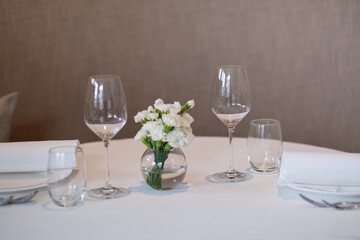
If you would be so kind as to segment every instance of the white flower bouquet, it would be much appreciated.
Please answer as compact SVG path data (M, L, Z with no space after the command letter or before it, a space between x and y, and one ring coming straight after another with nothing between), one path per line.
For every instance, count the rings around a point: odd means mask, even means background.
M182 105L178 102L174 102L174 104L164 104L163 99L157 99L154 104L154 106L149 106L148 109L137 113L134 119L136 123L141 123L142 127L135 136L135 141L142 141L147 147L151 149L154 154L155 163L151 172L148 174L146 182L152 187L156 189L161 189L162 173L163 167L166 160L171 149L190 145L191 142L194 136L192 133L191 124L194 120L192 116L185 112L189 109L193 108L195 104L194 100L188 101L186 104Z

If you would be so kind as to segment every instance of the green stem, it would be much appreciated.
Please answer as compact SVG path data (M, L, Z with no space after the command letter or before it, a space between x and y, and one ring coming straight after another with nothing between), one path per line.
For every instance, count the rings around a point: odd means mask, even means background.
M164 166L164 164L169 155L170 151L169 149L159 149L153 148L152 151L154 155L154 161L155 163L152 169L149 173L147 177L146 181L148 185L155 189L161 189L162 187L162 174Z

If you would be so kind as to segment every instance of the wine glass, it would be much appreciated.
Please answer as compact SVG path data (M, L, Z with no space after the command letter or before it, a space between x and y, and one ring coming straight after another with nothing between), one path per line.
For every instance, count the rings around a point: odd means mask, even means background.
M251 96L250 89L245 67L237 65L229 65L225 66L221 66L218 70L217 76L212 84L211 107L214 114L228 127L229 137L230 163L229 169L224 172L216 173L211 177L215 180L222 182L236 182L245 181L251 179L251 175L246 173L236 171L233 164L233 137L235 126L249 113L251 106L250 101Z
M127 120L127 112L125 96L121 81L119 76L111 75L98 75L96 76L91 76L88 84L85 101L84 112L84 120L87 126L99 137L103 140L106 151L106 181L104 187L102 187L88 191L88 195L95 198L109 199L124 196L130 193L129 189L113 187L110 180L109 161L109 145L110 141L124 126Z

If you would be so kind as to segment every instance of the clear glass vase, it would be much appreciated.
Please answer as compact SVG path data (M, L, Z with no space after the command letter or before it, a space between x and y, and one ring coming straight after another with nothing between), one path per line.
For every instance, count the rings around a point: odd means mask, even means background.
M152 188L158 190L169 190L174 188L183 182L186 174L187 168L186 158L182 150L178 148L174 148L170 150L153 149L147 148L142 157L141 162L141 172L144 179L147 184Z

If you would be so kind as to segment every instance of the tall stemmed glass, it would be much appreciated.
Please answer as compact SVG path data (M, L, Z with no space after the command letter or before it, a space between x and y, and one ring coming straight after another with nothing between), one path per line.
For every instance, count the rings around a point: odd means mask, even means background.
M95 198L110 199L127 195L130 191L124 188L119 188L112 186L110 179L109 162L109 145L110 141L124 126L127 120L127 112L125 96L121 81L119 76L111 75L98 75L96 76L91 76L88 84L85 101L84 112L84 120L87 126L99 137L103 140L106 151L106 181L104 187L102 187L88 191L88 195Z
M217 76L212 84L211 107L213 112L228 128L229 135L230 165L228 170L224 172L216 173L211 177L216 180L222 182L236 182L245 181L251 179L251 175L246 173L236 171L233 164L233 137L235 126L249 113L251 106L251 97L250 88L245 67L237 65L230 65L219 67Z

